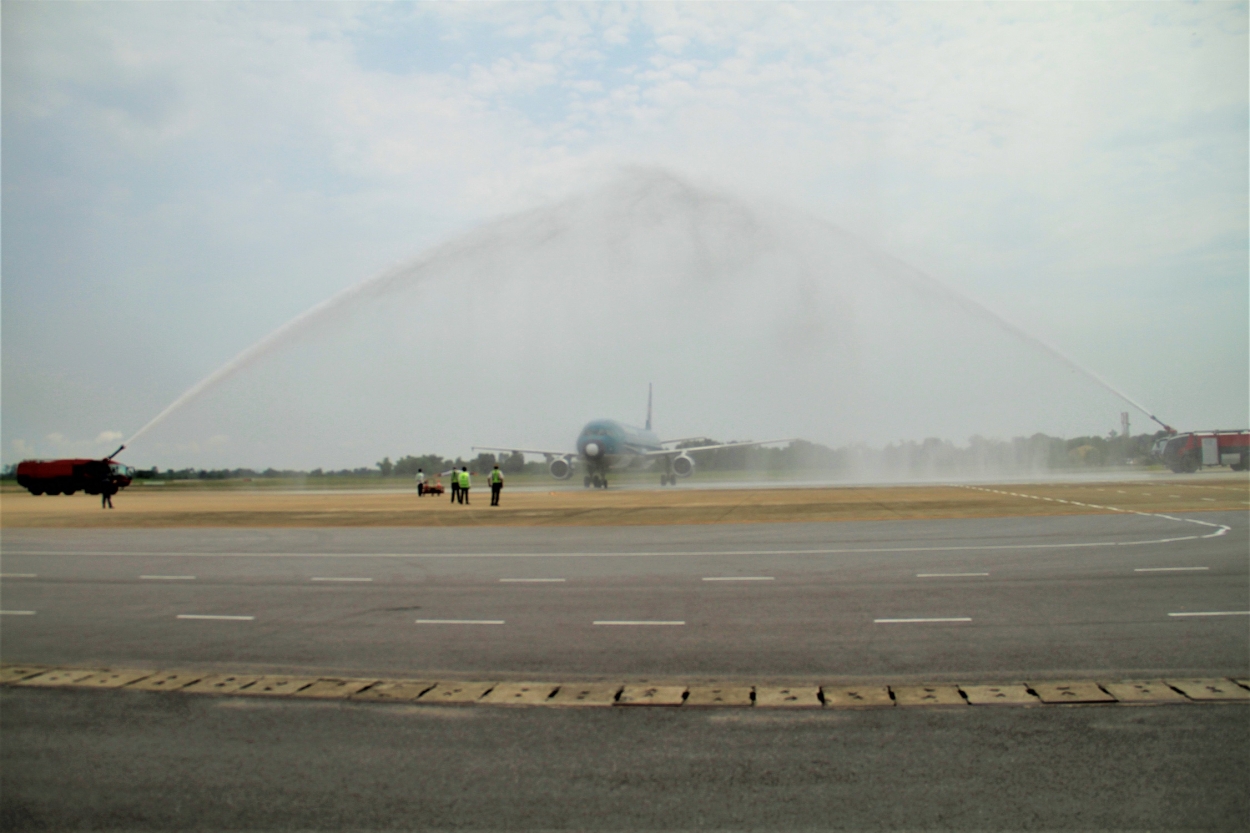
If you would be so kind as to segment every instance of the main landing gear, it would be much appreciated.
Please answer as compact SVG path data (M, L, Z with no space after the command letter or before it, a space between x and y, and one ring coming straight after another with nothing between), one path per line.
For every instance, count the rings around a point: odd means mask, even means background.
M677 476L674 474L661 474L660 483L662 487L666 485L671 485L675 486L677 482Z
M584 487L589 489L592 485L596 488L608 488L608 482L606 477L601 477L598 475L588 475L584 477Z

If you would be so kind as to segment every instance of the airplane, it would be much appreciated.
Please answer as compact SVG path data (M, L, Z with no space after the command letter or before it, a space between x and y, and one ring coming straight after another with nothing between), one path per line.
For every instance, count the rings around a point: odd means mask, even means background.
M583 427L575 443L576 452L500 447L473 446L473 451L502 451L527 454L540 454L544 456L551 476L561 480L571 479L579 462L585 466L584 484L585 488L608 488L608 471L625 469L633 466L645 468L661 462L660 486L676 485L678 478L686 478L694 473L695 463L688 453L731 447L745 447L791 442L793 438L710 444L680 448L665 448L675 444L705 439L697 436L663 441L652 431L652 392L649 384L647 414L645 428L639 428L608 419L591 420Z

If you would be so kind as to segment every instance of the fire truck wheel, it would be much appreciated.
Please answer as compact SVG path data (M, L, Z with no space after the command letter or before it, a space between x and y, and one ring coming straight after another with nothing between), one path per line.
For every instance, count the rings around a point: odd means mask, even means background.
M43 489L35 486L30 486L29 490L32 495L38 496L43 494Z
M1182 471L1185 473L1192 473L1197 471L1199 467L1198 459L1195 454L1190 453L1185 455L1181 461Z

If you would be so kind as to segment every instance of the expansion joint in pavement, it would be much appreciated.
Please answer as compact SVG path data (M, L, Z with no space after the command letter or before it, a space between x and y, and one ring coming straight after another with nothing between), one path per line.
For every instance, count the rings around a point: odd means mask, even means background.
M203 672L176 670L75 668L12 664L0 666L0 685L27 688L116 689L196 695L289 697L299 699L334 699L357 702L505 706L637 706L842 709L849 708L1026 706L1045 707L1068 704L1120 704L1250 703L1250 679L1219 678L1104 681L1100 680L1024 681L996 684L871 685L835 684L790 686L698 683L511 682L405 678L338 678L274 674Z

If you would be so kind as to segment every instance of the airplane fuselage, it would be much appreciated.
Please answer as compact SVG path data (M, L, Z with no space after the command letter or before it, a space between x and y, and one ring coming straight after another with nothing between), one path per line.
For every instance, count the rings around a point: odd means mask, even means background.
M640 460L648 460L643 454L662 450L663 446L658 436L648 430L626 425L614 420L601 419L588 422L581 431L577 439L576 446L580 459L585 463L588 474L603 476L610 470L626 468Z

